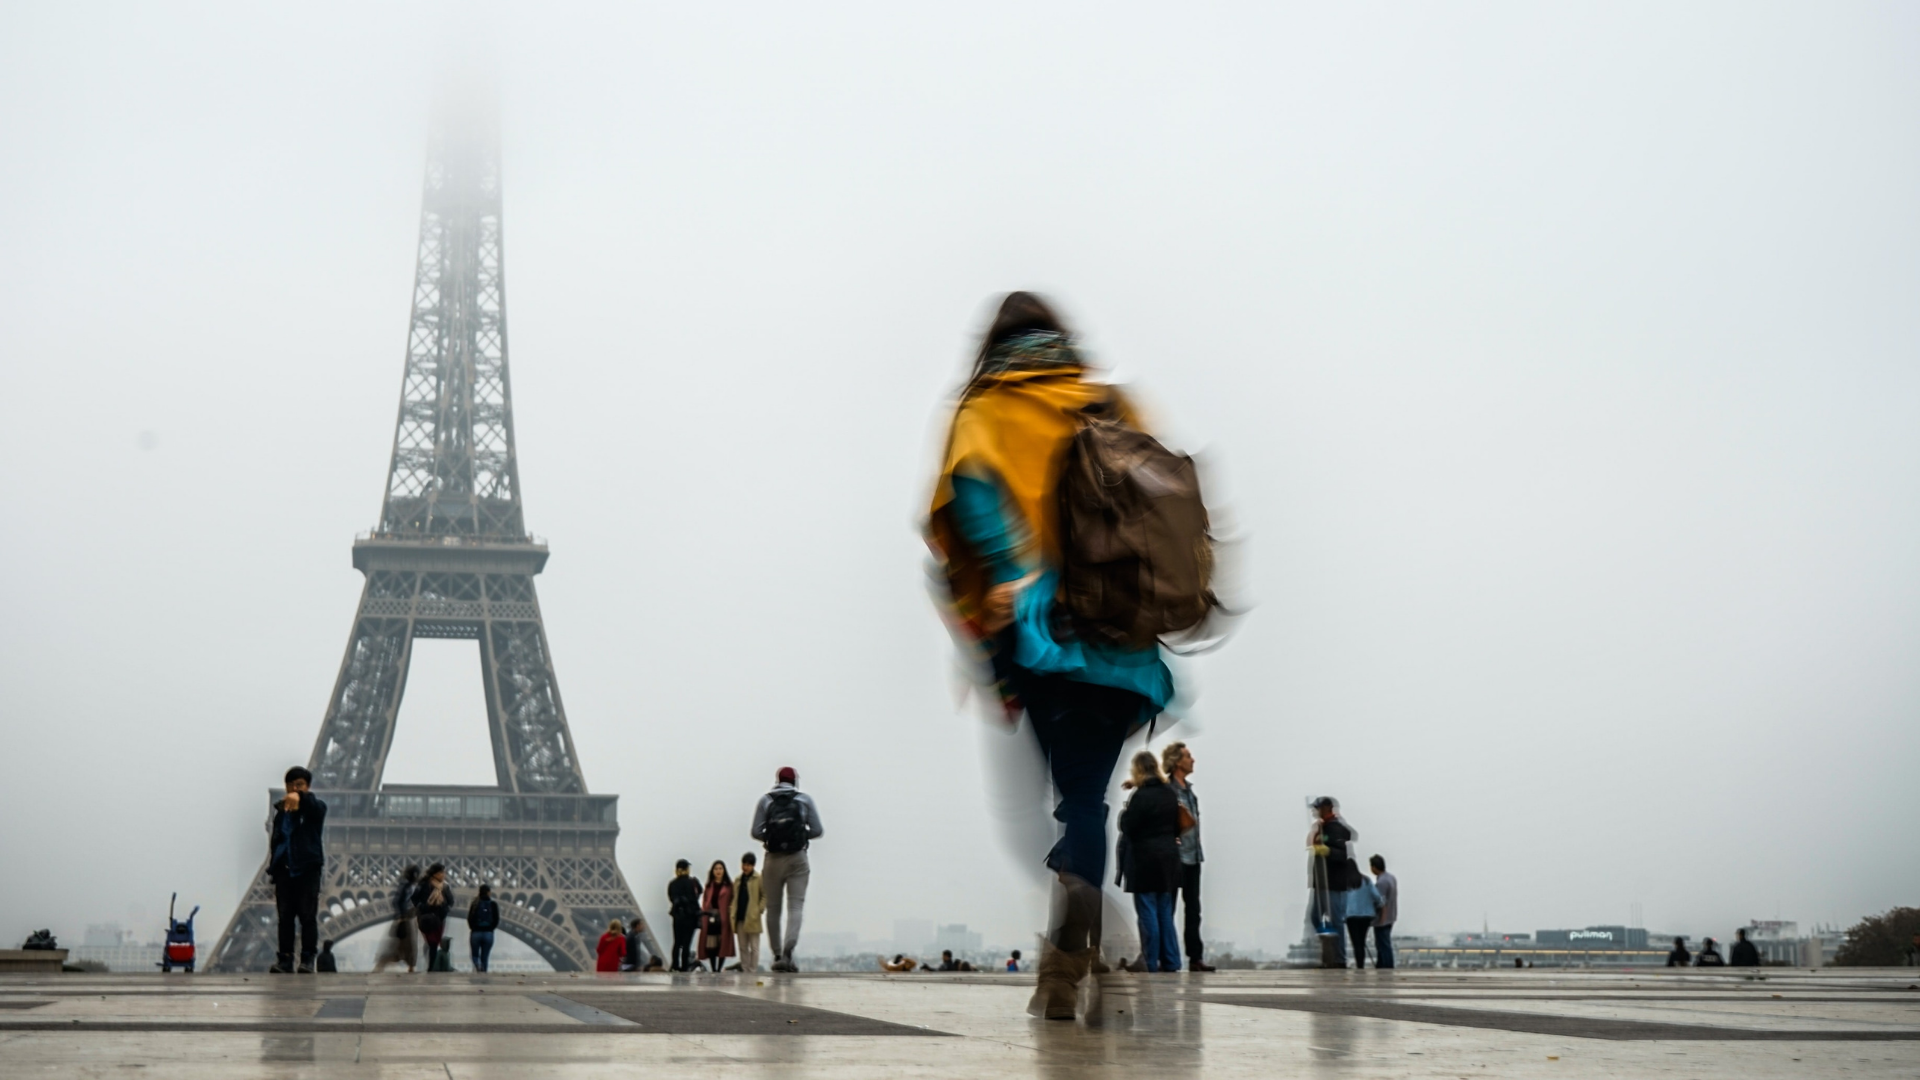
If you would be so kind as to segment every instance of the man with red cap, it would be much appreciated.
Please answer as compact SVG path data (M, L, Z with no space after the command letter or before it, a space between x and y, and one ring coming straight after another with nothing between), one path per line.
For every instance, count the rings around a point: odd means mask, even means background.
M810 870L806 852L811 840L824 836L818 811L811 797L796 788L797 772L789 766L778 769L776 786L758 801L751 829L751 837L762 842L768 855L760 873L764 887L768 938L775 954L770 969L776 972L794 972L793 952L799 938ZM782 917L789 904L792 916L782 935Z

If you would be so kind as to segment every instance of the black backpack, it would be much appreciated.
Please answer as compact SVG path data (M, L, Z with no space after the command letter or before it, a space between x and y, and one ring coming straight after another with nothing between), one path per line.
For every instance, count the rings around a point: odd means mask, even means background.
M765 820L763 833L766 850L771 853L782 854L796 853L806 848L808 837L804 812L794 792L780 792L772 795Z

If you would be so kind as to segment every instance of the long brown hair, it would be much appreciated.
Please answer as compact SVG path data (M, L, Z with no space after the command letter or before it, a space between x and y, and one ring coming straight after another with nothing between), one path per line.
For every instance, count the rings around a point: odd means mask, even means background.
M969 381L978 377L984 368L988 358L996 346L1020 334L1038 331L1048 331L1065 334L1067 329L1055 311L1038 295L1025 291L1012 291L1003 298L995 315L979 346Z

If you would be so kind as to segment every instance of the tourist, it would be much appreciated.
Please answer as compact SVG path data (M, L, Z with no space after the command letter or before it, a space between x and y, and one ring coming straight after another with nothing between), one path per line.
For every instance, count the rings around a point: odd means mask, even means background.
M1725 966L1725 962L1717 949L1715 939L1708 937L1703 940L1702 946L1694 961L1694 967Z
M490 953L495 941L495 934L501 918L498 903L491 898L491 886L483 883L478 888L476 897L470 905L467 914L472 971L485 973L489 970Z
M1339 815L1337 799L1322 795L1310 804L1315 817L1308 836L1308 846L1313 855L1312 868L1317 899L1324 897L1316 916L1322 938L1323 954L1322 967L1346 968L1346 907L1350 894L1365 882L1356 861L1353 845L1358 833Z
M1045 861L1057 882L1030 1012L1050 1019L1073 1020L1077 985L1094 968L1101 936L1102 891L1108 848L1106 794L1125 739L1153 719L1173 696L1172 680L1155 643L1140 647L1055 637L1053 611L1063 560L1059 518L1060 464L1089 407L1105 408L1130 421L1132 411L1116 390L1088 379L1088 367L1056 312L1031 292L1006 295L982 340L950 425L928 517L928 538L945 576L951 626L969 656L979 656L1010 722L1023 708L1056 790L1054 817L1065 828Z
M1728 958L1728 966L1739 967L1760 967L1761 963L1757 947L1748 939L1748 930L1736 928L1736 941L1731 945Z
M337 962L333 950L334 940L327 939L322 942L320 951L315 960L315 969L317 973L337 973Z
M1397 920L1397 877L1386 870L1386 862L1380 854L1373 854L1368 861L1375 875L1373 884L1378 896L1378 913L1374 919L1373 931L1377 969L1392 969L1396 966L1392 942L1392 930Z
M1006 962L1005 969L1007 973L1018 973L1021 969L1020 964L1022 956L1021 951L1016 949L1011 951L1009 958Z
M310 792L312 774L304 767L294 766L284 773L285 790L269 822L269 852L268 875L274 885L278 927L277 956L270 973L313 973L318 944L318 903L325 863L323 835L327 806ZM300 950L296 967L294 949L297 926Z
M762 842L768 857L762 872L765 901L765 923L774 955L770 970L778 972L797 972L793 956L799 938L810 874L807 852L811 841L825 835L817 807L811 797L797 789L797 771L789 766L778 769L775 786L758 801L750 830L751 837ZM783 915L787 919L783 934Z
M1179 943L1174 930L1173 909L1182 874L1178 842L1180 827L1178 796L1162 776L1155 755L1144 750L1133 755L1130 779L1123 785L1134 790L1119 818L1122 884L1133 897L1142 948L1140 963L1147 972L1177 972L1181 970Z
M621 971L641 971L647 968L647 960L653 958L646 940L647 934L645 921L637 911L627 923L626 950L623 958Z
M766 905L763 880L757 871L757 857L753 852L742 854L740 875L735 884L734 919L733 923L740 960L735 968L747 973L758 971L763 917Z
M1183 910L1183 929L1182 940L1189 970L1199 974L1217 970L1204 962L1205 950L1201 929L1201 867L1204 857L1201 841L1200 812L1197 797L1188 780L1194 769L1194 756L1185 742L1177 741L1162 749L1161 759L1163 770L1180 803L1181 827L1179 846L1182 874L1179 901Z
M1687 967L1691 965L1692 957L1687 948L1683 937L1675 937L1673 941L1673 947L1667 957L1666 966L1670 968L1677 967Z
M956 961L951 950L943 950L938 970L943 972L958 971L962 970L961 962Z
M662 960L658 955L650 955L645 969L646 973L663 972L666 970Z
M1362 875L1362 886L1349 892L1345 911L1345 928L1352 948L1355 969L1364 969L1367 952L1368 933L1380 909L1381 897L1373 884Z
M377 954L373 969L374 973L381 973L392 962L405 962L409 974L416 970L415 916L416 893L422 872L418 865L408 865L402 872L400 881L393 896L394 921Z
M733 884L723 860L715 860L710 867L709 878L703 893L700 915L701 922L698 945L698 959L708 961L713 973L720 973L726 958L735 955L733 935Z
M419 932L427 947L427 968L428 972L453 970L444 953L443 942L447 920L455 902L454 894L448 882L445 864L435 863L429 866L418 887L415 902Z
M676 972L684 972L693 970L693 941L699 925L702 889L699 882L690 876L690 862L684 858L676 861L674 877L668 887L673 933L671 969Z
M917 961L902 954L896 954L890 962L884 957L880 957L880 966L883 971L895 973L903 973L912 972L918 965Z
M596 951L596 973L618 973L627 948L625 929L620 919L614 919L609 922L606 932L598 939Z

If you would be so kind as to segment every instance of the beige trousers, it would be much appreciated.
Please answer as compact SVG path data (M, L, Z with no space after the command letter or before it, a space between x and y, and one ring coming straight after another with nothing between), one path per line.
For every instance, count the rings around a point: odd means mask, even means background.
M743 972L754 972L758 970L762 933L736 933L736 942L738 946L739 963Z

